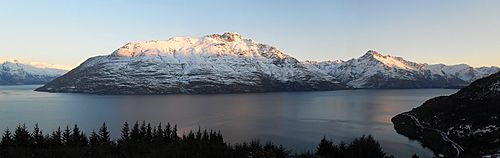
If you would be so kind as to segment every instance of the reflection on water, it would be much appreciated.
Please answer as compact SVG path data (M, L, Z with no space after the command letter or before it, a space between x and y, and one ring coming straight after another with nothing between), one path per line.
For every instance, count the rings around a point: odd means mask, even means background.
M60 94L36 92L32 91L37 86L0 86L0 129L13 128L19 123L26 123L29 127L38 122L45 130L51 130L61 126L77 124L88 133L99 127L102 122L106 122L114 136L118 136L121 124L125 121L134 122L143 120L154 123L167 121L178 124L180 131L185 131L199 127L220 130L228 141L233 142L248 141L252 139L270 140L298 151L310 150L314 148L324 135L337 141L349 141L364 134L370 134L380 141L385 151L398 157L409 157L413 152L422 157L431 157L432 153L428 150L421 147L418 142L412 141L396 133L390 121L392 116L417 106L432 97L451 94L457 91L448 89L387 90L356 90L317 92L293 92L250 94L200 95L135 96L105 96L78 94Z

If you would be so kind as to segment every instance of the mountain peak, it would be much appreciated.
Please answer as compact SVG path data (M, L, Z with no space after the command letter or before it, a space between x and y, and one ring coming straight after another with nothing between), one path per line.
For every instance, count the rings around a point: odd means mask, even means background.
M167 40L156 40L150 41L129 43L114 51L110 56L127 57L147 56L176 57L201 57L234 56L245 57L250 58L255 57L278 58L282 59L288 56L272 46L256 42L250 39L244 39L239 33L231 32L227 32L222 34L213 34L200 37L174 37Z
M221 36L228 38L236 38L241 39L242 38L241 34L240 34L236 32L226 32Z
M215 39L222 40L227 42L231 42L238 41L242 40L243 38L240 33L234 32L226 32L221 35L222 34L217 34L207 35L206 37L214 38Z
M12 59L0 59L0 85L26 84L39 84L46 83L55 78L62 75L67 72L67 69L62 69L54 68L53 65L38 63L33 62L29 63L24 63L18 60Z
M418 69L423 66L422 64L414 63L406 60L401 57L394 56L388 55L384 55L378 52L373 50L369 50L367 53L360 58L358 59L369 60L375 60L380 62L384 65L389 68L395 68L399 69L412 70L412 71Z
M33 66L31 67L42 69L55 69L64 70L66 71L72 69L72 67L71 66L56 64L51 64L40 62L25 62L15 59L8 59L0 58L0 64L19 64Z
M366 54L364 55L382 55L380 53L374 50L368 50Z
M6 59L0 58L0 64L3 63L9 62L10 63L19 63L19 61L15 59Z
M387 57L378 52L374 50L369 50L360 58L370 58L383 57Z

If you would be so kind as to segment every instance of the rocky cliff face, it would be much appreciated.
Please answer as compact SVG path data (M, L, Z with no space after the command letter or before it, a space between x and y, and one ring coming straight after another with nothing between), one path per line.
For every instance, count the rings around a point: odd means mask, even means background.
M317 69L312 69L297 60L274 47L243 38L239 33L224 33L205 36L200 38L176 37L163 41L151 41L135 43L129 43L106 56L98 56L89 59L76 68L42 87L36 91L105 94L166 94L179 93L194 94L217 93L265 92L278 91L300 91L345 89L349 87L339 82L334 78Z

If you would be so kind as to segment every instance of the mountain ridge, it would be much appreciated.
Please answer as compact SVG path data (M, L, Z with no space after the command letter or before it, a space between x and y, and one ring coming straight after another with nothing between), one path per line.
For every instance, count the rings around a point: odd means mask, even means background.
M355 88L444 88L463 87L475 80L500 71L500 68L492 66L475 68L465 64L452 65L420 63L409 61L401 57L388 55L383 55L373 50L370 50L359 58L355 58L345 61L339 60L318 62L304 61L303 63L313 66L343 82Z
M309 61L302 62L272 46L244 38L241 34L233 32L228 32L221 34L212 34L200 37L173 37L166 40L153 40L141 42L129 42L107 55L91 57L66 75L38 89L39 91L62 92L116 94L159 94L182 93L194 94L201 93L228 93L251 92L321 90L330 90L352 88L456 88L466 86L477 79L491 74L500 71L499 67L488 67L474 68L465 64L459 65L430 64L413 62L400 57L382 54L374 50L370 50L360 57L344 61L340 60L319 62ZM161 85L156 89L153 84ZM96 81L103 82L96 85Z
M175 37L162 41L152 41L128 43L114 51L109 55L92 57L70 72L38 89L38 91L107 94L167 94L178 93L193 94L216 93L235 93L258 92L285 91L332 90L350 88L323 72L316 69L311 69L292 57L269 45L258 43L252 40L243 38L239 33L225 33L221 35L214 34L196 38L186 37Z
M46 64L37 62L27 63L20 62L19 60L5 59L0 59L0 85L8 85L31 84L43 84L48 82L62 75L67 72L67 70L55 68L54 64Z

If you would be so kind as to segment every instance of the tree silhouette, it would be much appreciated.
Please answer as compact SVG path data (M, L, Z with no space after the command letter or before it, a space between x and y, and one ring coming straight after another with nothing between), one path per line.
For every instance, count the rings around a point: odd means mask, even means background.
M111 143L111 138L109 132L105 123L103 123L103 124L99 130L99 143L105 145L110 145Z
M1 142L2 148L5 148L13 145L14 141L12 137L12 135L9 129L7 128L4 132L4 134L3 134Z
M130 139L130 131L129 127L128 122L125 122L122 128L121 132L121 136L120 141L123 142L128 142Z
M136 120L136 122L133 127L130 133L130 137L133 143L134 142L138 142L142 137L141 138L141 133L139 128L139 124Z
M31 136L28 130L27 129L25 124L21 125L23 126L19 125L15 130L13 138L14 138L14 144L18 147L26 147L31 144L32 144L32 141Z
M153 136L152 140L153 144L159 145L160 143L161 145L164 140L164 136L165 138L164 132L162 128L162 124L160 122L157 127L154 128L153 132Z
M146 127L146 131L145 136L146 142L152 142L152 128L150 123L148 123Z
M71 134L71 129L70 131L69 126L66 126L66 128L63 132L62 136L63 144L67 146L73 145Z
M56 146L60 146L63 145L62 140L62 132L60 127L58 127L56 131L53 131L49 141L50 141L50 145L56 147Z
M352 141L348 148L351 157L367 157L382 158L386 155L383 151L380 145L371 135L367 136L363 135L361 138L357 138Z
M172 132L170 123L167 123L167 125L164 131L163 132L164 137L163 140L164 142L169 143L172 141L173 135L172 137Z
M95 147L99 145L100 143L100 139L101 139L99 135L94 131L92 131L89 137L89 143L91 147Z
M137 121L130 131L127 121L124 124L121 133L121 137L116 141L111 139L107 126L104 122L98 131L93 130L87 137L80 128L76 125L71 129L67 126L63 132L60 127L55 130L49 135L44 135L36 123L31 133L27 130L25 125L18 125L13 135L7 128L4 132L0 144L0 157L123 157L127 158L138 157L169 157L188 158L193 157L202 158L221 157L219 158L232 157L252 157L261 158L271 157L276 158L289 157L290 151L282 146L274 144L270 142L262 144L258 141L244 142L240 144L232 145L226 144L220 131L207 130L203 130L199 127L194 131L188 131L188 134L177 136L177 125L172 126L168 123L165 127L160 123L153 128L150 123L143 122L140 126ZM336 145L330 140L323 138L318 145L316 152L316 156L325 157L337 157L341 158L352 157L384 157L385 155L377 141L370 136L363 136L348 144L343 143ZM301 155L301 157L316 157L308 152Z
M140 134L140 137L144 140L142 141L146 141L146 137L144 136L146 136L146 132L147 130L145 121L144 120L140 126L139 136Z
M88 141L84 133L80 130L76 124L75 124L70 137L71 137L71 141L73 145L81 146L85 146L87 145Z
M39 129L38 124L38 123L36 124L35 124L33 132L33 142L35 146L39 147L44 145L45 141L45 139L43 133L43 132Z
M316 150L316 155L331 157L338 156L339 150L333 143L333 141L329 140L328 140L324 137L323 137L320 142Z

